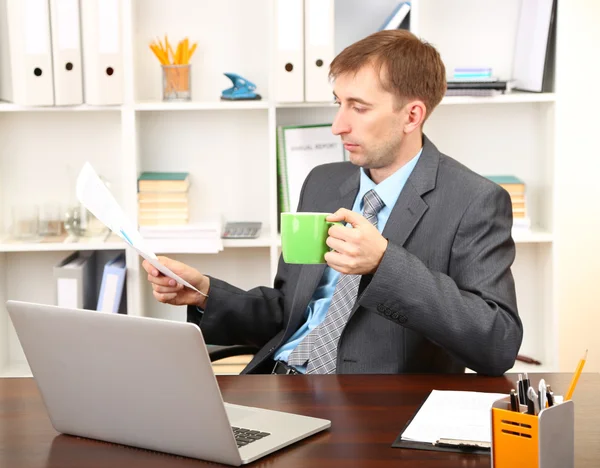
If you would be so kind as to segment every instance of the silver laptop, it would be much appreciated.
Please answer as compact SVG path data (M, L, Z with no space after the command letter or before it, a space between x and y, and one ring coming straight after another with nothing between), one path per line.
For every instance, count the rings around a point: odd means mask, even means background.
M248 463L304 438L330 427L331 421L287 413L224 403L209 358L202 333L195 324L13 301L7 301L7 308L54 427L58 432L237 466Z

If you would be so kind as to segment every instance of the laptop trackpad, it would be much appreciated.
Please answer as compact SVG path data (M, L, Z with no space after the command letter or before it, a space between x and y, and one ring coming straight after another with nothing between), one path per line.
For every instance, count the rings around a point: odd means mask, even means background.
M225 403L225 407L228 418L231 424L234 426L244 420L249 419L256 419L259 414L264 413L264 410L259 410L261 409Z

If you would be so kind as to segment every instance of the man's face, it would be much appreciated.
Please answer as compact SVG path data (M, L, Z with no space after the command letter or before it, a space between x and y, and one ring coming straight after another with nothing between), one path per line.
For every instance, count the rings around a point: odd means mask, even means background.
M340 135L352 163L366 169L378 169L388 167L396 161L404 135L403 131L404 125L407 121L407 113L404 108L397 108L394 95L382 88L376 69L370 65L366 65L355 74L343 74L335 78L334 93L336 102L339 106L331 131L336 135Z

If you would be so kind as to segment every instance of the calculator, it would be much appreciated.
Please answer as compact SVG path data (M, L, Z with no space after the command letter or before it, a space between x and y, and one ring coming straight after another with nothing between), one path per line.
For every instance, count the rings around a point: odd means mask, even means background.
M260 222L227 222L224 229L221 237L225 239L251 239L259 237L261 231L262 223Z

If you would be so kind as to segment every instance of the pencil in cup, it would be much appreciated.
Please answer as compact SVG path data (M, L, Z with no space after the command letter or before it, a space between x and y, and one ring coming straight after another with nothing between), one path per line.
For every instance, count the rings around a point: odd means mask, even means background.
M191 65L186 64L184 65L162 65L163 75L163 100L191 100Z

